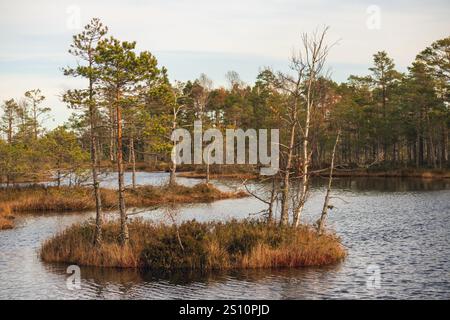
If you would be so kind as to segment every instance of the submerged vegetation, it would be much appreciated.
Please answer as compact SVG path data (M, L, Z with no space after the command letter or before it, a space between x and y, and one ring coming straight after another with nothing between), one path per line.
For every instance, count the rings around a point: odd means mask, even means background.
M248 268L267 268L329 265L339 262L347 255L338 237L329 233L320 234L313 228L303 225L296 228L288 226L281 228L273 224L269 225L264 222L254 221L237 221L201 223L194 221L185 222L178 226L156 224L137 219L129 223L130 238L129 245L121 246L117 237L121 226L116 222L109 222L104 225L103 242L99 247L92 249L95 226L89 222L75 225L44 243L40 253L42 259L47 262L61 262L89 266L156 269L187 269L202 270Z
M54 187L32 186L30 187L0 189L0 201L9 212L49 212L78 211L91 210L95 209L95 200L92 194L92 189L85 187ZM148 207L173 203L184 203L209 202L223 199L245 197L247 193L241 192L223 192L211 185L203 184L199 184L192 187L179 185L165 186L138 186L134 189L125 189L125 195L126 201L130 207ZM117 209L118 198L116 190L102 188L101 192L103 208L106 210L112 210Z

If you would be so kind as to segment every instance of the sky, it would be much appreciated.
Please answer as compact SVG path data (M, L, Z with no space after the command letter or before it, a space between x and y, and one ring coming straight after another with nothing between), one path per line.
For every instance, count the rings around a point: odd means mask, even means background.
M25 91L39 87L46 97L46 106L52 107L52 118L45 125L52 128L65 122L71 113L61 101L61 94L71 87L83 85L82 81L65 78L61 71L62 67L76 64L76 60L67 52L72 38L92 17L99 17L109 28L110 34L122 40L137 41L138 50L149 50L157 57L159 64L167 67L170 79L184 81L197 78L201 73L205 73L213 80L216 87L226 85L225 73L230 70L237 71L245 82L253 83L260 69L266 67L284 71L288 71L288 60L294 51L300 47L300 37L303 32L311 32L324 26L330 26L329 43L337 43L330 52L327 66L333 79L338 82L345 81L350 74L367 75L374 52L386 49L400 71L405 71L419 52L436 40L450 36L450 4L449 0L408 1L294 0L135 0L128 1L104 0L16 0L12 1L0 0L0 102L12 98L20 99Z

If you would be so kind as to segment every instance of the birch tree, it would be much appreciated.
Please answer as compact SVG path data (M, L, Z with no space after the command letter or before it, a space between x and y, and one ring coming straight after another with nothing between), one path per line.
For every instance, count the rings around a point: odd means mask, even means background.
M290 69L292 73L283 73L279 72L275 75L269 71L266 75L274 87L286 97L283 120L283 127L287 130L286 142L283 146L284 167L281 171L281 202L280 225L287 225L289 221L289 212L292 211L293 226L299 226L300 216L307 198L309 186L309 169L311 158L311 149L309 145L312 116L316 102L316 83L321 76L330 47L325 40L329 28L324 28L321 32L317 31L310 36L306 33L302 35L302 47L291 59ZM301 184L297 183L295 191L292 190L292 175L296 168L301 178ZM300 144L302 146L300 155L298 152ZM295 163L299 165L294 168Z
M301 214L307 199L309 188L310 177L309 168L311 160L311 149L309 145L312 114L317 104L316 97L316 89L315 85L324 70L324 66L331 46L326 43L326 38L329 28L327 27L320 31L316 31L310 36L305 33L302 37L302 50L293 59L293 64L302 67L306 75L305 84L305 90L303 95L305 108L305 118L304 123L301 127L303 145L300 172L302 179L301 187L299 186L293 210L293 225L298 227L300 220Z
M335 165L336 152L338 144L340 139L341 132L339 129L333 149L332 154L330 169L328 183L325 196L322 210L321 215L317 223L317 229L320 235L323 231L324 227L326 218L328 213L328 209L331 207L329 203L331 190L332 186L333 177L333 173Z

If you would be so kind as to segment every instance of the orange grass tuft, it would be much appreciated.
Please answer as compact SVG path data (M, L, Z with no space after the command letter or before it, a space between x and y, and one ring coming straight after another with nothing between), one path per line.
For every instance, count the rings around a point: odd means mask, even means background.
M13 223L14 217L11 213L11 209L8 205L4 204L1 204L0 207L0 230L12 229L14 226L14 221Z

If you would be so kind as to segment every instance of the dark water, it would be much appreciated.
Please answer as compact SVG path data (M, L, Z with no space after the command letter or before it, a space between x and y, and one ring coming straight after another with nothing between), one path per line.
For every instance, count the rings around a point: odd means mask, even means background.
M324 268L303 268L268 270L251 270L202 274L194 273L158 274L128 270L81 268L81 290L69 290L66 284L68 276L65 265L46 264L39 260L38 251L43 241L72 224L89 218L93 213L70 214L30 215L17 218L17 228L0 232L0 299L178 299L240 299L244 298L267 299L319 299L323 298L412 299L450 299L450 182L412 179L336 179L333 203L336 207L330 214L328 225L340 235L349 255L345 261L338 265ZM176 220L194 219L201 220L239 218L249 217L265 207L259 202L251 198L219 201L211 204L199 204L180 207ZM324 192L322 185L326 181L316 180L303 219L311 222L316 220L321 208ZM141 173L138 178L138 183L159 183L168 177L164 174ZM140 214L145 218L157 220L167 219L165 209ZM218 184L223 189L233 188L237 183L230 182ZM184 179L181 182L192 184L199 181Z

